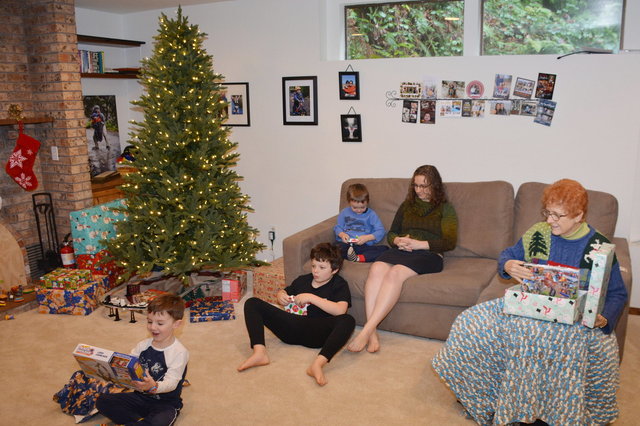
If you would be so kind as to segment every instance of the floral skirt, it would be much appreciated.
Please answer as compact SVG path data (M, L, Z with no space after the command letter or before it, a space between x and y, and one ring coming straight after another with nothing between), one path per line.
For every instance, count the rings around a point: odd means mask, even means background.
M445 344L432 361L433 368L454 393L469 415L478 423L484 425L500 425L518 422L532 422L539 418L550 425L603 425L614 421L618 415L616 392L619 386L619 358L617 342L614 334L606 335L599 329L590 329L579 324L569 325L504 314L502 297L471 307L458 316Z
M68 414L74 415L77 423L84 421L97 413L95 406L98 395L102 393L120 393L128 390L111 383L85 375L83 371L79 370L74 373L67 384L59 391L53 395L53 400L61 405L62 411Z

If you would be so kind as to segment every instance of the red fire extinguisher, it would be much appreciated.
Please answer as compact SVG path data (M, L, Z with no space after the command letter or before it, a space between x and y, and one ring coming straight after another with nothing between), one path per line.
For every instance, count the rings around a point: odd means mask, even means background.
M63 266L66 268L75 268L76 265L73 246L71 241L69 241L70 233L65 236L62 247L60 251Z

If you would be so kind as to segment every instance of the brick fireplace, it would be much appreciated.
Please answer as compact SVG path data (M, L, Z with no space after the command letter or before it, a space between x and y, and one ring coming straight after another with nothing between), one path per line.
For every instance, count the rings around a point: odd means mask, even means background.
M88 161L87 144L85 138L82 92L78 63L74 0L2 0L0 11L0 140L0 159L4 167L15 146L18 135L18 125L9 118L8 111L10 104L19 104L23 109L24 132L42 143L33 169L40 184L35 191L27 192L17 185L3 170L0 176L0 253L0 279L2 288L31 282L32 269L29 263L29 253L39 244L39 240L31 194L45 192L51 195L59 243L70 230L69 213L92 205L92 197ZM53 160L52 147L57 147L59 159Z

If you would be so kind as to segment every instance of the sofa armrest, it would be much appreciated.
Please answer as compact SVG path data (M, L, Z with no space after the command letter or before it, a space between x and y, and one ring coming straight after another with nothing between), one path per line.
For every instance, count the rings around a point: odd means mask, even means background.
M284 271L285 277L285 281L288 285L297 277L304 273L304 265L309 259L311 249L317 244L323 242L335 242L334 227L337 222L337 215L289 236L283 240Z

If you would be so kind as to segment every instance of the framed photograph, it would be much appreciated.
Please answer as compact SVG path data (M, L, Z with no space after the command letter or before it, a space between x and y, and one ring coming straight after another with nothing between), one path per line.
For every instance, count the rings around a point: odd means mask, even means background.
M92 177L108 171L115 171L117 158L120 156L121 151L115 95L97 95L95 96L83 96L83 103L85 118L85 130L88 149L90 172L90 176Z
M344 72L339 72L339 98L342 100L360 100L359 72L346 71Z
M317 94L317 76L308 76L304 77L282 77L282 84L283 106L283 125L318 125L318 112L317 107L318 103Z
M249 93L249 83L244 82L240 83L224 83L223 85L226 89L223 93L224 99L229 103L227 108L226 115L227 119L224 124L227 126L250 126L250 116Z
M362 142L361 114L342 114L340 121L341 125L342 141L345 142Z

